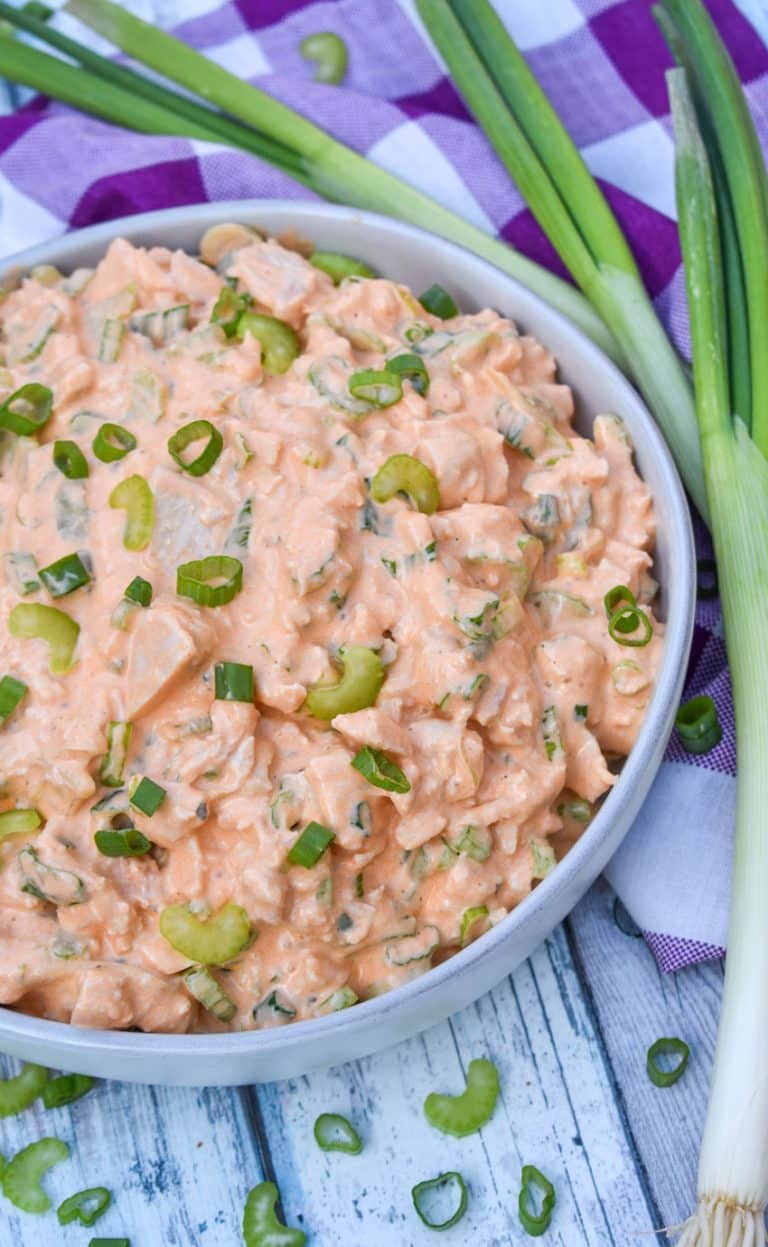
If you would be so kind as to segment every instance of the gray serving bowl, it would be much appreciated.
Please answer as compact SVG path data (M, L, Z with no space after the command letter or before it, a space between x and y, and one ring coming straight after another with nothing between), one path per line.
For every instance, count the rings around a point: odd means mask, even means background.
M122 235L137 245L162 245L194 252L205 229L218 221L237 220L277 234L292 228L322 248L347 252L367 262L377 271L418 291L437 281L450 290L464 311L495 307L554 350L564 379L576 392L579 429L589 433L594 415L611 411L623 417L634 441L638 466L654 497L658 527L656 573L661 585L660 612L667 625L665 651L657 685L636 744L616 784L588 829L559 865L512 913L471 945L414 981L346 1011L280 1028L234 1034L170 1035L114 1032L79 1028L0 1008L0 1049L10 1054L56 1068L129 1081L173 1085L237 1085L292 1076L359 1057L401 1041L471 1003L509 974L572 909L608 862L632 824L660 765L680 696L692 631L695 590L695 557L687 503L669 451L639 396L612 363L566 319L515 281L463 249L417 229L373 214L310 202L248 201L185 207L126 218L73 233L6 260L5 271L49 262L65 271L97 263L112 238Z

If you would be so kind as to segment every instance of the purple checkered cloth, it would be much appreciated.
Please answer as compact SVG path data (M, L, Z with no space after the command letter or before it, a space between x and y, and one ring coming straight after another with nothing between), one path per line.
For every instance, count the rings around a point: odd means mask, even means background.
M451 84L416 15L413 0L343 0L309 3L298 0L234 0L217 7L202 0L178 0L173 11L187 16L175 33L294 107L373 160L403 176L477 224L558 271L563 268ZM675 217L672 143L664 75L670 61L646 0L497 0L497 7L602 184L625 229L662 316L682 351L688 347L684 294ZM71 229L141 211L204 201L269 197L306 198L307 190L253 157L219 147L180 139L133 135L38 98L0 119L0 249L5 255ZM607 873L665 971L722 955L726 934L735 777L733 716L718 602L715 598L700 601L686 695L709 692L716 701L724 731L721 745L703 757L688 756L674 737L648 802ZM730 0L706 0L734 56L764 141L768 140L768 54L757 33ZM342 88L316 84L297 48L304 35L322 30L337 30L349 47L349 72ZM698 532L700 556L712 556L706 532ZM81 39L84 30L68 17L62 26Z

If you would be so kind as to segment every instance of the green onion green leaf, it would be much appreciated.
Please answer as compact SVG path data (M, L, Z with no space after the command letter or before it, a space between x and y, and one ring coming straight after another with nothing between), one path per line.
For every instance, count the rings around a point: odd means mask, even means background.
M83 1074L63 1074L48 1081L42 1089L42 1100L46 1109L53 1109L65 1106L75 1102L87 1094L93 1087L93 1078Z
M200 419L191 422L178 430L168 439L167 448L172 457L182 470L195 478L207 474L219 458L223 448L223 436L208 420ZM183 452L190 446L203 440L207 439L205 445L194 458L185 458Z
M422 1181L412 1188L412 1198L415 1209L422 1222L430 1229L444 1231L455 1225L464 1215L468 1206L468 1189L463 1177L458 1171L450 1171L441 1174L436 1178ZM447 1215L442 1211L444 1202L442 1197L447 1193L450 1197L448 1207L445 1211Z
M74 441L63 439L54 441L53 450L53 463L63 475L69 480L83 479L89 477L89 468L88 463L80 447Z
M520 1222L527 1233L531 1236L537 1237L543 1234L549 1228L556 1199L555 1187L535 1166L527 1165L522 1168L521 1187L518 1200L518 1211ZM540 1200L539 1212L535 1211L532 1204L532 1195L535 1190Z
M440 284L434 284L419 297L419 301L429 313L443 320L454 318L460 313L454 300Z
M310 262L317 268L324 272L331 278L335 285L339 285L345 278L352 276L364 278L375 278L376 274L371 268L361 261L340 253L325 251L315 251L310 256Z
M242 588L243 563L233 556L217 555L179 565L177 572L177 595L189 598L201 606L219 607L232 601Z
M216 699L248 703L252 703L254 699L254 675L252 665L233 662L217 662L214 671L215 693Z
M304 829L287 854L287 861L292 865L301 866L307 869L313 868L335 838L335 832L312 820Z
M675 724L681 743L690 754L704 754L716 746L722 738L722 731L715 704L709 695L700 695L681 705L676 716Z
M167 795L166 789L148 777L134 777L129 786L129 799L132 806L148 817L152 817L160 809Z
M138 445L135 437L129 430L118 424L106 421L99 429L91 444L93 452L99 460L105 463L120 461Z
M400 794L404 794L410 791L411 785L403 771L382 751L372 746L363 746L349 764L360 773L371 784L382 789Z
M117 829L106 828L97 831L94 836L94 841L99 852L105 856L114 858L129 857L140 857L145 855L152 849L152 842L140 831L133 827Z
M386 370L391 373L395 373L410 381L417 395L424 396L428 393L430 380L424 359L419 355L411 353L404 353L388 360L386 364Z
M53 563L39 570L39 577L52 597L56 599L65 596L86 585L91 582L91 575L78 554L74 553L62 557Z
M10 675L5 675L0 680L0 726L7 721L22 701L28 690L28 686L23 682Z
M24 385L11 394L0 407L0 429L6 429L20 436L33 436L41 430L51 417L53 408L53 393L51 389L41 384L32 382Z
M128 601L145 608L150 607L153 597L153 589L151 584L146 579L136 575L125 589L124 598Z
M90 1227L106 1212L111 1203L111 1193L105 1187L95 1187L78 1192L64 1200L57 1209L57 1217L60 1225L66 1225L76 1221L82 1226Z

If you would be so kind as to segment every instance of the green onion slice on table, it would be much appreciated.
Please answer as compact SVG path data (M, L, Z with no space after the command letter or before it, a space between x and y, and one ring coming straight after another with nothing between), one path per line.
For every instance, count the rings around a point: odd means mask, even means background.
M369 783L384 790L400 794L404 794L410 791L411 785L403 771L382 751L372 746L366 746L361 748L350 763Z
M334 1113L324 1113L319 1115L315 1122L313 1131L316 1142L323 1151L330 1152L340 1152L352 1155L359 1155L363 1149L362 1139L353 1125L344 1116Z
M440 507L440 493L437 480L429 468L418 458L405 454L397 454L389 457L377 471L371 482L370 491L372 499L379 503L385 503L398 494L405 494L421 513L432 514Z
M207 916L193 912L189 905L177 904L165 907L161 912L159 922L160 932L172 947L193 962L203 965L222 965L231 960L251 942L253 935L251 924L247 914L241 906L231 902L222 907L217 913Z
M57 469L68 479L72 480L88 478L89 474L89 465L81 448L73 441L64 439L54 441L53 452L53 462Z
M70 1196L61 1203L57 1210L57 1218L61 1226L77 1221L81 1226L90 1227L106 1212L111 1203L111 1192L105 1187L93 1187L76 1193Z
M291 865L295 865L310 869L315 866L335 838L335 833L317 822L313 821L307 825L289 851L287 855L287 860Z
M415 1209L422 1222L430 1229L444 1231L458 1223L464 1215L468 1206L468 1189L463 1177L457 1170L440 1174L437 1178L422 1181L412 1188L412 1198ZM445 1200L448 1195L447 1207Z
M153 817L161 807L167 795L166 789L148 777L134 776L130 782L128 792L130 804L136 809L148 817Z
M342 38L334 32L326 31L309 34L300 42L299 49L303 58L315 63L315 81L328 84L340 84L345 77L348 61L347 46Z
M53 393L50 388L38 383L31 382L22 386L7 398L0 407L0 429L6 429L20 436L33 436L41 430L51 417L53 408Z
M646 1066L649 1079L657 1087L664 1088L674 1085L680 1078L686 1070L690 1056L690 1050L688 1045L680 1039L675 1037L665 1037L657 1040L649 1047L646 1060ZM674 1057L677 1063L667 1069L660 1064L660 1058Z
M309 258L311 263L330 277L335 285L339 285L345 278L352 276L364 278L375 278L377 274L367 265L358 259L339 253L319 250L312 253Z
M55 598L63 597L88 584L91 580L91 575L80 557L77 553L72 553L61 558L43 568L39 568L39 577L51 596Z
M21 834L32 834L42 826L43 822L42 816L36 809L28 808L16 808L0 813L0 842L10 836Z
M93 1077L82 1074L64 1074L51 1079L45 1083L42 1092L42 1100L46 1109L53 1109L65 1106L75 1102L87 1094L93 1088Z
M20 704L28 691L28 687L25 683L10 675L4 675L0 680L0 727L8 720Z
M306 1234L301 1230L284 1226L278 1218L275 1209L278 1198L278 1190L273 1182L261 1182L249 1192L245 1205L242 1228L245 1247L303 1247L306 1242Z
M51 1207L51 1201L41 1184L42 1177L54 1165L68 1158L70 1149L65 1142L53 1137L46 1137L25 1147L8 1162L0 1177L2 1192L17 1208L29 1213L43 1213Z
M692 754L704 754L716 746L722 738L722 730L714 701L707 695L699 695L681 705L676 716L675 724L679 738L685 749Z
M248 703L252 703L254 698L254 675L252 665L226 661L216 663L214 670L215 699Z
M385 669L376 651L360 646L350 646L339 650L338 658L342 666L342 676L336 683L330 684L320 682L310 686L307 692L305 704L308 711L314 718L329 721L338 715L354 712L374 705L385 679Z
M527 1164L522 1170L521 1179L521 1188L518 1200L518 1211L520 1222L527 1233L531 1236L537 1237L543 1234L549 1228L556 1199L556 1193L553 1185L537 1167ZM533 1199L534 1191L538 1197L538 1211L534 1210Z
M141 831L133 827L115 829L109 828L98 830L94 836L95 845L101 854L108 857L117 858L127 857L131 858L144 856L153 848L152 843Z
M0 1118L16 1115L29 1107L42 1093L48 1078L48 1070L40 1065L25 1063L19 1073L13 1077L0 1081Z
M73 618L57 608L40 604L20 603L11 610L8 621L9 631L13 636L28 639L41 639L47 643L49 650L49 666L52 673L58 675L65 674L72 668L80 627Z
M424 359L419 355L411 353L404 353L388 360L386 364L386 371L397 374L410 382L415 392L421 396L426 396L429 389L430 379Z
M116 1238L94 1237L89 1240L88 1247L131 1247L129 1238Z
M395 404L402 398L402 379L396 372L389 370L364 369L353 373L348 382L348 389L353 398L366 402L373 408L386 408Z
M456 317L459 313L456 303L447 291L440 285L435 283L419 297L419 302L428 312L437 317L444 320Z
M214 555L180 565L177 570L177 594L191 599L199 605L210 607L219 607L232 601L242 588L243 564L238 558L226 555Z
M174 461L189 475L199 477L208 473L217 461L223 449L223 437L209 420L200 419L191 422L176 431L168 440L167 447ZM205 444L193 458L183 454L190 446L194 447L205 439Z
M237 335L240 340L244 340L248 334L260 343L263 368L266 373L272 375L279 375L287 371L300 352L300 343L295 331L285 322L275 317L264 314L247 311L240 318L237 329Z
M121 460L137 447L137 439L129 430L118 424L110 422L106 422L101 425L92 442L92 450L96 457L104 463L116 462Z
M149 544L154 529L155 517L155 502L153 493L146 479L135 473L121 482L112 491L108 499L110 508L126 510L126 518L123 539L123 546L130 551L141 551Z
M468 1066L465 1091L456 1096L431 1092L424 1102L424 1112L429 1124L444 1133L462 1138L479 1130L489 1121L495 1109L499 1093L499 1077L495 1064L484 1058L471 1060Z

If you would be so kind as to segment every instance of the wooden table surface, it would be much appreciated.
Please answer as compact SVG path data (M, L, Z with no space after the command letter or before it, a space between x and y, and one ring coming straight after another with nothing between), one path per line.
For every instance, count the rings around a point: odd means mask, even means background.
M114 1202L93 1233L130 1238L131 1247L237 1247L246 1192L265 1177L277 1181L287 1222L307 1229L310 1247L417 1247L436 1241L412 1211L410 1190L414 1183L448 1169L461 1169L472 1192L467 1217L438 1241L446 1247L467 1242L483 1247L530 1243L516 1216L521 1164L535 1163L557 1187L557 1208L545 1242L560 1247L599 1247L657 1241L638 1237L680 1222L693 1208L698 1148L704 1116L722 983L722 965L712 963L669 976L661 975L642 940L622 933L614 920L612 891L600 880L568 919L525 965L472 1007L408 1042L360 1062L295 1080L241 1089L178 1090L105 1082L73 1107L49 1111L36 1106L18 1118L0 1120L0 1151L6 1156L47 1133L69 1142L73 1156L45 1179L55 1205L75 1190L102 1184L113 1190ZM422 1102L430 1090L460 1091L469 1060L487 1054L500 1069L502 1092L496 1114L480 1135L451 1141L430 1129L423 1116ZM91 1232L78 1227L59 1228L53 1211L41 1217L20 1214L0 1200L0 1247L85 1247ZM653 1087L645 1072L646 1049L658 1036L682 1036L691 1047L690 1067L681 1082L667 1090ZM338 1111L355 1122L366 1144L360 1157L321 1153L312 1139L313 1120L322 1111ZM190 0L153 0L138 7L168 23L188 12ZM768 0L737 0L765 36L768 32ZM15 97L0 83L0 112L12 108ZM0 1057L0 1076L16 1071L16 1063Z

